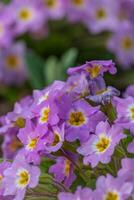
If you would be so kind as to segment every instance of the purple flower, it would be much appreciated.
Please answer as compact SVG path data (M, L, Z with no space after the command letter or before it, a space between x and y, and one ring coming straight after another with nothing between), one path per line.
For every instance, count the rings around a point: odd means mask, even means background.
M66 193L68 192L64 193L66 192L59 193L58 198L60 200L93 200L93 193L91 189L87 188L83 188L83 189L80 187L78 187L76 191L74 192L76 193Z
M87 140L90 132L94 131L95 127L99 121L104 119L104 115L99 111L99 107L93 107L88 104L85 100L78 100L72 104L70 108L65 114L66 125L66 129L65 138L69 141L73 141L77 139L79 139L81 142Z
M3 161L4 162L0 163L0 187L1 185L0 189L0 200L2 197L1 196L3 196L3 185L4 171L8 168L9 168L11 164L9 162Z
M119 96L120 92L115 88L111 86L109 86L107 87L105 82L102 76L99 76L95 79L91 80L89 85L90 89L90 94L85 98L88 100L90 100L98 104L104 103L102 104L109 103L114 96Z
M134 85L129 85L126 89L123 96L125 97L129 97L130 96L134 97Z
M83 23L88 16L88 8L90 5L89 0L68 0L66 3L66 9L67 7L66 11L67 19L72 22L80 22L82 21Z
M27 161L27 162L37 164L41 163L40 162L40 151L43 151L45 146L45 142L43 138L41 138L41 134L40 133L33 123L29 120L27 120L26 125L24 128L20 129L19 134L17 135L19 139L24 146L23 150L23 154L24 154Z
M8 8L4 5L1 6L0 4L1 8L0 6L0 47L9 47L7 46L11 45L13 37L13 32L11 28L13 20L13 13L10 13L9 15Z
M43 25L45 18L45 14L43 12L42 6L40 4L40 0L39 1L33 0L22 0L24 1L13 0L11 4L10 3L9 12L13 14L16 32L16 34L18 34L29 31L35 31Z
M123 25L121 24L118 28L116 32L114 32L108 43L108 48L114 53L115 53L120 64L125 68L128 68L132 65L130 64L134 64L134 58L133 54L134 50L134 30L133 26L129 25L125 23L125 25Z
M91 0L90 3L90 10L88 12L89 14L87 18L85 19L85 23L86 25L92 33L97 33L101 32L105 30L113 31L117 28L117 24L118 20L117 19L116 14L118 10L118 5L119 3L111 1L103 0Z
M46 12L47 18L50 19L54 19L56 20L61 18L64 17L65 13L65 8L66 10L65 5L65 1L63 0L42 0L42 5L44 8L44 12Z
M64 88L62 89L65 90L68 95L72 96L72 98L77 99L87 96L90 92L89 87L89 83L87 79L85 74L83 73L79 74L75 74L69 77L66 83Z
M45 139L45 151L46 149L49 153L58 151L62 146L64 141L65 129L65 124L62 124L60 127L56 126L53 127L51 131L50 130L46 138Z
M125 135L123 135L122 130L118 125L113 125L111 128L107 121L105 122L101 122L97 125L95 133L96 134L92 134L87 142L83 143L78 149L77 151L81 154L84 155L84 164L86 164L90 163L92 167L96 167L99 162L106 163L110 162L111 158L112 155L115 149L115 146L119 143L121 139L125 137Z
M107 199L114 200L112 199L121 200L125 200L129 197L130 197L132 190L133 187L131 183L127 182L124 182L123 179L119 178L120 177L115 178L110 175L105 176L107 177L101 176L97 181L97 188L94 194L95 200L98 200L98 196L100 200L109 200Z
M22 152L19 152L14 161L10 167L4 171L4 177L3 181L4 193L5 197L7 195L15 195L15 200L21 200L24 198L26 190L26 188L33 188L37 186L39 180L40 172L39 168L35 166L30 165L26 163L25 158Z
M131 143L130 142L127 149L129 151L127 152L134 153L134 139Z
M132 97L128 97L124 99L123 99L116 97L115 96L114 101L116 107L117 113L117 120L116 120L123 128L128 129L134 133L134 98Z
M4 136L4 140L2 146L3 157L6 159L13 159L16 155L19 149L22 148L22 144L20 140L17 138L18 130L19 129L13 128L12 128L8 130Z
M38 131L41 132L39 133L43 135L47 132L48 128L48 125L52 125L52 126L57 124L59 121L58 113L58 109L56 104L53 99L54 98L49 98L48 100L44 101L40 104L39 105L35 105L35 107L33 107L32 113L33 111L35 118L37 119L37 123Z
M120 177L124 179L124 182L128 182L132 183L133 188L132 195L134 198L134 171L133 169L134 161L133 157L132 159L128 158L126 158L122 160L122 168L119 170L118 175Z
M76 179L76 177L74 173L74 166L72 162L67 158L63 157L58 157L56 161L56 164L52 165L49 170L49 173L53 173L55 178L58 182L63 182L66 187L70 187L75 179ZM74 155L72 159L74 160Z
M26 82L27 77L26 64L24 60L25 46L23 43L17 43L13 45L11 45L13 46L7 49L3 49L0 51L1 67L1 82L5 84L22 84L25 80Z
M69 75L73 75L72 74L84 72L85 73L92 79L93 79L99 76L99 75L103 75L106 72L108 72L112 74L115 74L116 72L115 64L111 61L113 60L110 60L106 61L94 61L86 62L86 64L84 64L84 65L73 68L69 68L67 72L68 72Z

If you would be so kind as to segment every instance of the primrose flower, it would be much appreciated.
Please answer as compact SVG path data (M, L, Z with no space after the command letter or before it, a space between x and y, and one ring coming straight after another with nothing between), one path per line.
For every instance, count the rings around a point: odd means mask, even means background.
M56 161L56 164L52 165L49 170L49 174L50 173L54 174L55 179L59 182L63 182L66 187L70 187L75 179L76 179L76 177L74 173L74 165L68 158L64 157L58 157ZM75 157L71 155L71 156L73 160L77 159Z
M9 163L11 162L3 161L4 162L0 163L0 199L4 198L3 195L3 185L4 171L8 168L9 168L11 164Z
M125 23L125 25L121 25L121 27L119 27L117 31L115 31L109 40L108 45L109 50L117 55L117 58L120 64L125 68L129 68L130 65L134 63L134 59L133 55L134 49L134 30L132 26Z
M44 11L46 12L48 20L49 19L54 19L56 20L61 18L64 17L65 13L65 2L67 1L61 0L42 0L42 6L44 7Z
M44 150L44 145L45 147L44 143L45 143L43 138L41 138L41 136L38 130L32 122L33 121L27 120L26 125L24 128L20 129L20 130L17 136L18 136L19 139L24 146L23 150L23 154L25 155L27 162L37 164L41 163L40 162L40 154L39 152Z
M52 130L50 131L49 131L48 135L45 139L45 151L46 149L49 153L58 151L62 146L64 141L65 129L65 124L63 124L59 127L57 126L53 126Z
M134 196L134 173L133 169L134 159L126 158L122 160L122 168L119 170L118 175L119 177L123 178L125 182L129 182L132 183L133 188L132 193L133 198Z
M129 151L127 152L134 153L134 139L131 143L130 142L127 149Z
M67 19L72 22L82 22L80 21L84 22L84 20L89 16L87 15L88 9L87 9L90 5L89 0L69 0L68 2L67 0L66 7L67 7L66 11Z
M120 140L126 136L124 134L123 136L122 129L117 125L113 125L111 128L110 125L107 123L109 122L101 122L97 125L96 129L95 134L92 134L87 142L84 143L77 149L78 153L82 154L84 157L84 164L88 164L90 163L92 167L96 167L99 162L104 163L109 163L111 159L111 157L114 151L117 144L119 144Z
M58 198L60 200L93 200L93 192L92 190L88 188L84 188L78 187L76 191L74 192L76 193L69 193L65 192L59 193Z
M9 14L7 7L3 5L2 6L0 5L1 6L0 9L0 47L7 47L11 45L14 35L14 34L11 28L13 20L13 13L11 13Z
M123 95L124 97L128 97L129 96L134 97L134 85L129 85L126 89Z
M9 11L14 14L14 20L16 32L16 34L18 34L29 31L34 31L41 27L41 25L43 25L45 18L44 20L45 15L43 14L43 10L41 6L40 5L40 0L39 1L33 0L22 0L24 1L13 0L11 4L10 3Z
M106 86L105 82L102 76L101 76L97 77L97 78L90 81L90 94L84 98L88 99L86 100L90 100L98 104L103 103L103 104L108 103L109 103L114 96L119 96L120 94L120 92L115 88L111 86Z
M123 179L119 178L120 177L115 178L108 174L106 177L102 176L98 178L97 183L97 188L94 194L95 198L93 199L98 200L98 196L100 200L125 200L129 197L130 197L132 191L133 185L129 182L124 182Z
M66 129L65 138L69 141L73 141L77 139L81 140L79 141L84 141L88 139L89 135L90 132L94 131L95 126L97 125L98 121L105 119L104 114L101 113L101 111L99 111L99 107L93 107L88 104L85 100L79 100L72 104L72 105L65 115L66 125Z
M85 19L86 25L87 26L88 26L90 31L93 33L97 33L101 32L105 30L114 31L116 29L117 25L117 19L116 14L118 6L119 3L113 2L114 1L100 0L92 0L90 3L90 8L89 17Z
M64 89L66 92L67 93L71 96L73 97L71 98L78 99L84 97L90 94L89 82L88 81L85 74L83 73L81 74L75 74L69 77L64 88Z
M110 60L106 61L94 61L86 62L86 64L84 64L84 65L73 68L69 68L67 72L68 72L69 75L76 74L74 73L79 73L83 72L87 74L90 78L91 79L93 79L99 76L99 75L103 75L105 72L109 72L111 74L115 74L116 72L115 64L111 61L113 60Z
M116 120L123 128L128 129L134 133L134 98L129 96L130 97L126 97L128 98L123 99L116 97L114 99L115 104L117 112L117 120Z
M1 65L1 82L5 84L22 84L25 80L26 82L27 77L26 64L24 60L25 46L23 43L17 43L11 47L7 49L1 49L0 53Z
M37 186L39 180L40 172L39 168L35 166L30 165L26 163L24 155L20 152L19 152L11 166L4 171L3 185L4 189L4 196L10 195L14 195L16 197L13 199L17 200L21 200L24 198L25 194L27 188L33 188Z

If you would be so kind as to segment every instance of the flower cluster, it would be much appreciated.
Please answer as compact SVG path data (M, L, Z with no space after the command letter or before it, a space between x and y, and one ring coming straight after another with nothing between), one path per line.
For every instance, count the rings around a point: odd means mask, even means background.
M108 47L112 52L116 54L121 65L125 67L130 67L134 62L133 52L134 52L134 19L134 4L133 0L120 0L116 1L110 0L48 0L13 0L8 4L0 4L0 46L2 49L0 53L2 55L0 71L0 80L5 82L9 82L5 79L5 75L3 71L7 71L7 74L11 74L9 75L14 78L14 74L20 75L22 80L26 76L20 71L22 66L24 67L19 58L19 55L22 59L23 53L19 51L12 44L17 38L23 34L28 32L33 36L37 38L47 36L48 32L48 22L51 20L57 20L65 18L71 23L79 22L84 24L88 28L91 33L95 34L100 33L104 31L109 31L112 33L108 42ZM14 49L16 53L14 56ZM4 54L4 60L2 59ZM11 79L8 81L11 82ZM16 82L15 78L14 81Z
M0 199L16 200L20 200L30 195L34 197L44 195L48 195L60 200L85 200L89 199L94 200L125 200L134 198L134 169L133 171L134 157L133 155L134 151L134 99L133 86L129 87L124 95L125 98L116 97L120 95L118 90L110 86L106 86L103 76L107 71L111 74L116 74L116 69L115 64L110 60L106 61L91 61L81 66L74 68L68 68L69 77L66 82L56 81L48 87L42 90L34 90L33 95L25 98L15 104L13 111L0 118L0 132L3 138L2 150L3 152L3 161L0 165ZM59 186L56 194L52 192L46 194L43 188L45 184L43 181L43 176L40 170L45 164L44 158L53 161L48 170L51 175L53 182ZM39 185L42 186L43 191L41 190L34 192L34 188ZM80 182L77 180L81 178Z

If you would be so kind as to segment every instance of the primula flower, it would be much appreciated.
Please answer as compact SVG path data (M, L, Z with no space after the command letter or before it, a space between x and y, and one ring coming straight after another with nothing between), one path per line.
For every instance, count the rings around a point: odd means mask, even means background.
M9 12L14 14L14 20L16 32L18 34L29 31L34 31L41 27L44 23L45 17L44 19L45 15L43 14L43 10L41 5L40 7L40 0L36 1L37 0L22 0L24 1L13 0L9 8Z
M88 99L86 100L90 100L98 104L104 103L103 104L111 102L111 99L115 96L119 96L120 94L120 92L115 88L111 86L106 86L106 84L102 76L98 76L97 78L90 81L90 94L84 98Z
M87 142L83 143L78 149L77 151L81 154L84 155L84 164L88 164L90 163L92 167L96 167L99 162L105 163L109 163L111 159L111 157L114 151L116 146L120 141L121 139L125 137L125 135L123 135L122 130L118 125L113 125L111 128L110 125L107 123L109 122L101 122L97 125L96 129L95 134L92 134Z
M131 143L130 142L127 149L129 151L127 152L134 153L134 139Z
M20 84L24 83L25 80L26 82L27 77L26 64L24 60L25 46L23 43L16 43L16 44L9 48L3 49L0 51L1 67L1 82L5 84L11 84L9 85L16 84Z
M64 141L65 129L65 124L62 124L60 127L56 126L53 127L51 131L49 131L45 139L45 151L46 149L49 153L58 151L62 146Z
M59 120L58 113L58 109L55 102L54 102L51 98L46 101L44 101L40 104L35 106L32 111L34 114L37 121L37 126L40 133L40 134L44 135L47 131L48 129L48 125L55 125L57 124Z
M132 184L128 182L124 182L123 179L119 178L120 177L115 178L108 174L106 177L102 176L98 178L97 183L97 188L94 194L94 199L97 200L98 200L98 196L100 200L126 200L130 195L132 191L133 186Z
M33 188L37 186L39 180L40 172L39 168L38 167L27 164L27 163L24 156L21 152L19 152L12 164L11 166L4 171L3 188L4 186L4 196L9 195L15 195L15 200L21 200L24 198L25 194L27 188Z
M82 21L83 23L88 16L88 8L90 5L89 0L68 0L66 3L66 9L67 7L66 11L67 19L72 22L80 22Z
M124 97L128 97L129 96L134 97L134 85L129 85L126 89L123 95Z
M76 177L74 173L74 165L68 158L62 157L58 157L56 161L56 164L52 165L49 170L49 173L53 173L55 178L58 182L60 182L65 183L63 184L67 187L70 187L75 179L76 179ZM71 157L74 161L76 159L75 157L71 155Z
M41 136L40 132L38 130L32 122L33 121L27 120L26 125L24 128L20 129L19 134L17 135L19 139L24 146L23 150L23 154L24 154L27 161L27 162L37 164L41 163L40 162L40 151L43 151L45 146L45 141Z
M117 113L117 120L116 120L123 128L128 129L134 133L134 98L132 97L128 97L124 99L123 99L116 97L115 96L114 101L116 107Z
M9 197L9 200L11 200L11 197L7 196L8 197L3 197L3 192L4 192L3 188L3 184L4 172L6 169L10 167L11 163L6 161L2 161L4 162L0 163L0 199L3 200L4 200L4 198L7 200L8 200Z
M86 62L86 64L84 64L84 65L73 68L69 68L67 72L68 72L69 75L76 74L74 73L79 73L83 72L87 74L88 77L89 75L90 79L93 79L99 76L99 75L103 75L105 72L109 72L111 74L115 74L116 72L115 64L111 61L113 60L109 60L107 61L94 61Z
M125 157L122 161L122 167L119 171L118 174L118 176L124 179L124 182L130 182L132 185L133 186L132 195L134 198L134 172L133 167L134 163L134 159L126 158Z
M66 126L66 130L65 137L68 141L73 141L77 139L81 140L79 141L84 141L88 139L89 135L90 132L94 131L95 126L96 126L99 121L105 119L103 114L99 111L99 107L93 107L88 104L85 100L79 100L72 104L72 105L69 110L65 113Z
M134 59L133 55L134 49L134 30L133 26L127 24L123 25L121 23L121 27L118 27L118 30L115 32L113 34L109 40L108 45L109 50L110 50L114 53L115 53L120 64L125 68L129 68L130 65L134 63Z
M14 36L13 31L11 27L13 22L13 13L11 13L9 14L7 7L3 5L1 6L0 4L0 47L7 47L11 45L12 41Z
M88 81L85 74L83 73L81 74L75 74L69 77L66 83L64 88L62 89L64 90L71 96L73 97L71 98L78 99L79 99L86 96L90 94L89 82Z
M93 194L92 190L88 188L84 188L78 187L76 191L74 192L76 193L69 193L69 192L67 193L63 192L58 195L58 199L61 200L93 200Z
M42 7L44 7L44 11L46 12L47 18L48 19L54 19L56 20L61 18L64 17L65 13L65 2L67 1L63 0L42 0Z
M91 0L90 3L90 10L89 15L85 20L86 25L92 33L97 33L101 32L105 30L113 31L117 28L117 24L118 20L117 19L116 14L118 7L118 5L119 3L111 1L103 0Z
M18 129L14 128L10 128L6 133L4 136L4 140L2 144L2 149L3 157L6 159L14 159L14 158L16 155L19 149L23 147L21 146L23 146L21 142L18 138L17 136L18 132Z

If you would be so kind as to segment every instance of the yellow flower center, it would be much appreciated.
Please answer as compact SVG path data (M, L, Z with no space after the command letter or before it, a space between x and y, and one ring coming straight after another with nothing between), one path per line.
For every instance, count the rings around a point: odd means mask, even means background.
M134 107L131 107L130 110L130 116L133 121L134 119Z
M26 147L27 149L32 151L32 150L36 148L38 140L38 136L37 138L31 139L30 137L29 142Z
M33 16L33 13L31 9L27 8L22 8L19 13L18 15L19 19L25 22L31 20Z
M108 192L106 196L105 195L105 200L119 200L119 196L117 192Z
M101 20L106 18L106 11L102 8L101 8L97 10L96 14L96 18Z
M41 112L41 116L39 121L42 123L46 123L48 121L50 112L50 108L48 107L44 108L43 108Z
M129 50L133 47L134 43L133 39L129 37L127 37L127 36L123 38L122 41L122 48L125 50Z
M49 7L52 8L50 7L55 7L55 6L57 2L57 0L45 0L45 4Z
M3 177L0 173L0 185L2 181L3 179Z
M25 124L26 122L24 118L19 117L15 122L15 126L16 126L20 128L24 128L25 126Z
M93 67L90 67L85 70L90 74L91 78L95 78L99 75L101 68L101 66L96 64L94 64Z
M73 125L74 126L80 126L84 124L86 120L84 114L82 112L78 111L73 111L75 112L71 112L69 118L69 124Z
M54 135L54 139L52 145L52 146L56 146L61 140L61 138L59 134L60 133L55 132Z
M20 169L22 170L18 170L17 174L17 178L16 183L17 183L17 187L22 189L26 187L28 184L30 179L30 175L28 171L25 169Z
M71 163L68 159L66 159L65 164L65 171L64 172L67 177L68 177L70 173Z
M101 136L100 136L99 140L95 145L96 148L98 153L103 153L108 149L110 145L111 139L103 135Z
M82 6L84 2L83 0L72 0L72 3L77 6Z
M13 69L13 70L18 68L19 64L19 62L20 62L18 57L15 55L11 55L7 56L5 60L6 62L6 64L9 69Z

